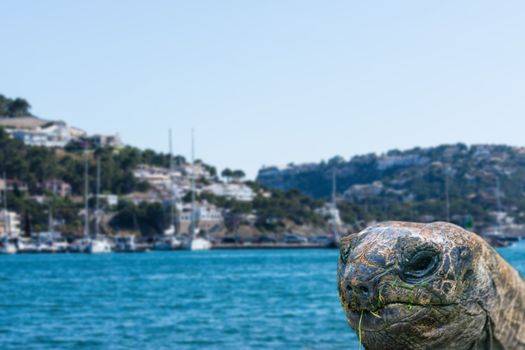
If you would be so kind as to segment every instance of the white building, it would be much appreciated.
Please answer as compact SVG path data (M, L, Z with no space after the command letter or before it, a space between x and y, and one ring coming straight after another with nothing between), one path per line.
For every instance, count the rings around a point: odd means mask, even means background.
M120 148L124 145L123 144L118 133L117 134L107 135L97 134L90 137L90 140L98 147L109 147Z
M8 234L12 237L16 237L20 235L21 231L20 230L20 217L16 212L2 210L0 213L0 235Z
M207 192L211 193L216 196L226 197L234 199L238 201L251 201L254 199L255 195L254 191L248 186L244 184L236 183L215 183L203 188L203 192Z
M205 202L196 205L195 212L195 220L199 228L202 229L207 230L215 226L220 226L224 224L223 214L214 206ZM179 217L182 231L188 231L191 224L191 206L185 205Z
M208 179L208 181L212 177L210 173L202 164L198 163L192 164L187 163L176 167L176 169L177 169L184 173L190 179L192 175L196 178L194 179L203 178Z
M28 188L27 184L19 180L15 179L8 179L4 181L5 180L0 178L0 190L3 191L14 191L15 189L22 192L27 192Z
M189 179L183 177L181 172L177 170L170 171L170 169L145 165L140 165L133 171L134 177L141 181L147 182L149 184L162 196L166 198L170 198L174 195L179 198L183 197L191 188Z
M59 121L57 122L50 122L31 129L21 128L7 129L7 131L12 137L21 141L28 145L35 146L41 146L53 148L63 148L72 140L86 134L80 129L68 127L66 123Z
M166 187L171 183L171 178L167 169L163 168L144 165L140 165L138 168L133 171L134 177L142 181L147 182L151 185L155 187Z
M43 188L53 193L62 197L70 196L72 192L72 189L70 184L59 179L50 179L52 180L47 180L43 182Z
M112 207L117 206L118 202L118 196L115 194L100 194L98 197L103 200L105 200L108 206Z

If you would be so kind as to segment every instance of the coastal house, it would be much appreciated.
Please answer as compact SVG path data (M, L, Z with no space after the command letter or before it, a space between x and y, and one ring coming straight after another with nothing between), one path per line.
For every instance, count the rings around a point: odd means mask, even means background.
M202 191L210 193L216 196L230 198L235 200L240 201L248 202L253 200L255 196L254 191L248 186L244 184L240 183L215 183L210 185L203 188Z
M20 235L21 232L20 227L20 217L17 213L10 211L2 210L0 213L0 235L4 235L8 234L12 237L16 237Z
M134 177L141 181L147 182L154 187L166 187L171 183L171 179L166 169L161 168L157 167L146 166L142 165L137 168L133 172Z
M179 198L183 197L191 188L190 179L184 175L183 170L177 168L172 170L167 168L145 165L144 164L138 166L133 172L135 178L141 181L146 182L164 198L170 198L174 195Z
M166 198L170 197L176 186L176 179L174 179L166 168L157 167L145 165L139 165L133 172L134 177L139 180L147 183L156 191L161 194L162 197Z
M106 147L119 148L123 147L123 143L118 133L116 134L107 134L109 135L97 134L93 135L88 138L92 143L95 147L102 147L100 148Z
M102 194L98 195L98 198L106 202L109 207L113 207L117 206L118 202L118 195L114 194Z
M198 224L199 229L207 231L216 227L221 227L224 223L224 219L222 214L220 210L216 207L204 201L196 205L195 212L195 219ZM179 218L182 232L189 232L191 225L191 216L192 214L190 205L185 205L182 207L182 211Z
M78 129L69 127L64 121L54 121L52 122L48 122L34 128L21 128L7 129L7 131L12 137L21 141L30 146L42 146L52 148L63 148L72 140L86 133Z
M8 191L12 191L17 190L21 192L26 192L28 191L28 187L26 183L22 181L15 179L6 179L4 182L4 179L0 179L0 191L4 191L4 190Z
M203 164L196 162L195 164L191 164L187 163L177 166L176 169L177 170L184 174L187 178L191 178L191 176L193 176L197 179L202 178L209 180L212 178L211 173L206 168Z
M58 179L50 179L52 180L47 180L43 182L42 187L46 190L52 192L52 193L61 197L65 197L70 196L72 192L72 188L70 184L62 180Z

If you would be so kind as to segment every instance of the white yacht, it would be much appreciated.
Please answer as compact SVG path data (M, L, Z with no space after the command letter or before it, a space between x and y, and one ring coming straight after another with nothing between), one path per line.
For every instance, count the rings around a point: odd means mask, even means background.
M86 148L85 155L85 184L84 193L85 200L84 217L84 237L77 246L78 252L94 254L112 253L111 245L109 239L105 236L98 233L99 229L98 216L100 212L99 207L100 177L100 161L97 157L97 183L95 219L95 223L96 231L94 235L89 234L89 213L88 198L89 190L88 173L87 150Z
M182 243L176 236L172 235L164 235L157 238L153 246L153 250L161 251L176 250L181 248L182 244Z
M206 250L210 250L212 246L210 241L206 239L198 237L194 238L192 238L188 240L184 246L185 251L186 250L197 251Z
M17 248L16 244L11 238L7 236L3 236L0 240L0 254L16 254L17 252Z
M3 230L3 236L0 237L0 254L13 254L17 253L17 249L16 240L11 237L10 227L9 223L7 207L7 185L5 185L3 193L3 221L4 225ZM6 175L4 171L3 177L4 185L6 182Z
M95 254L111 253L112 252L111 245L109 241L106 237L102 236L97 236L90 238L87 244L86 249L86 253Z
M18 242L18 248L21 253L62 253L68 250L69 246L60 233L54 230L54 223L51 206L49 206L48 227L48 231L45 231L34 233L30 239L19 237Z
M170 226L164 230L163 235L157 237L153 246L152 249L158 251L167 251L181 249L182 245L182 241L176 236L177 232L177 228L176 224L177 222L176 215L177 217L176 208L176 192L173 183L173 179L170 177L170 189L171 193L170 204ZM170 172L170 176L173 174L174 168L173 158L172 143L172 139L171 128L169 131L169 142Z
M194 157L194 132L192 128L192 134L191 141L192 139L191 151L192 149L191 156L192 167L191 178L191 186L192 202L191 215L190 236L188 240L183 244L183 249L193 251L198 251L209 250L213 247L210 241L202 237L197 237L197 224L195 206L195 183L194 164L195 166Z
M111 253L112 251L111 245L109 241L106 237L102 236L87 237L78 239L68 247L69 252L76 253L83 253L96 254Z

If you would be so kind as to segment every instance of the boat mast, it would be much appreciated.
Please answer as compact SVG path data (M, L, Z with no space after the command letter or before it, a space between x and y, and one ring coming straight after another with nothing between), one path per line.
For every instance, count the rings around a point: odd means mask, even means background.
M175 206L176 202L173 182L174 162L173 158L172 141L172 131L173 130L169 129L169 153L170 183L171 198L170 213L170 219L171 225L170 229L173 228L175 234L176 229L175 214Z
M498 214L497 217L497 224L499 233L501 233L501 214L502 210L501 206L500 189L500 180L498 175L496 175L496 197Z
M191 134L191 239L193 240L195 237L196 230L195 229L196 222L195 217L195 162L194 157L195 153L194 136L194 130L192 127Z
M4 226L4 235L7 235L8 233L8 224L7 205L7 187L6 174L4 170L3 175L4 186L3 193L3 210L4 218L3 216Z
M100 186L100 173L101 169L100 164L100 156L97 156L96 160L97 170L96 194L96 198L95 219L95 235L98 236L99 234L99 217L100 211L99 213L100 208L99 206Z
M49 207L48 218L48 230L49 232L53 232L53 216L51 206Z
M332 172L332 206L331 210L332 216L332 228L335 241L339 241L339 234L338 211L336 203L336 172L335 167Z
M88 154L87 156L88 148L87 143L86 143L84 151L84 206L85 204L84 213L84 237L87 237L89 234L89 224L88 219L89 221L88 194L89 189L88 176Z

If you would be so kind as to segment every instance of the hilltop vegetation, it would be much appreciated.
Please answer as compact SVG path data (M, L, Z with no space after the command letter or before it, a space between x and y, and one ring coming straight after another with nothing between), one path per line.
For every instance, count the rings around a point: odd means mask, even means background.
M31 116L30 110L31 106L25 99L21 98L17 98L13 99L5 97L5 96L0 94L0 117L8 117L12 118L24 116Z
M339 157L317 164L291 165L283 169L271 168L261 169L257 181L267 186L285 190L296 189L315 198L327 198L331 192L332 174L336 173L339 205L343 219L359 228L369 221L393 220L431 221L449 219L456 224L482 231L497 223L495 212L498 210L497 185L500 184L501 219L504 224L518 226L525 223L525 149L501 145L481 145L467 146L462 143L429 148L416 148L405 151L394 150L382 155L371 154L354 157L347 161ZM446 200L448 192L449 208Z

